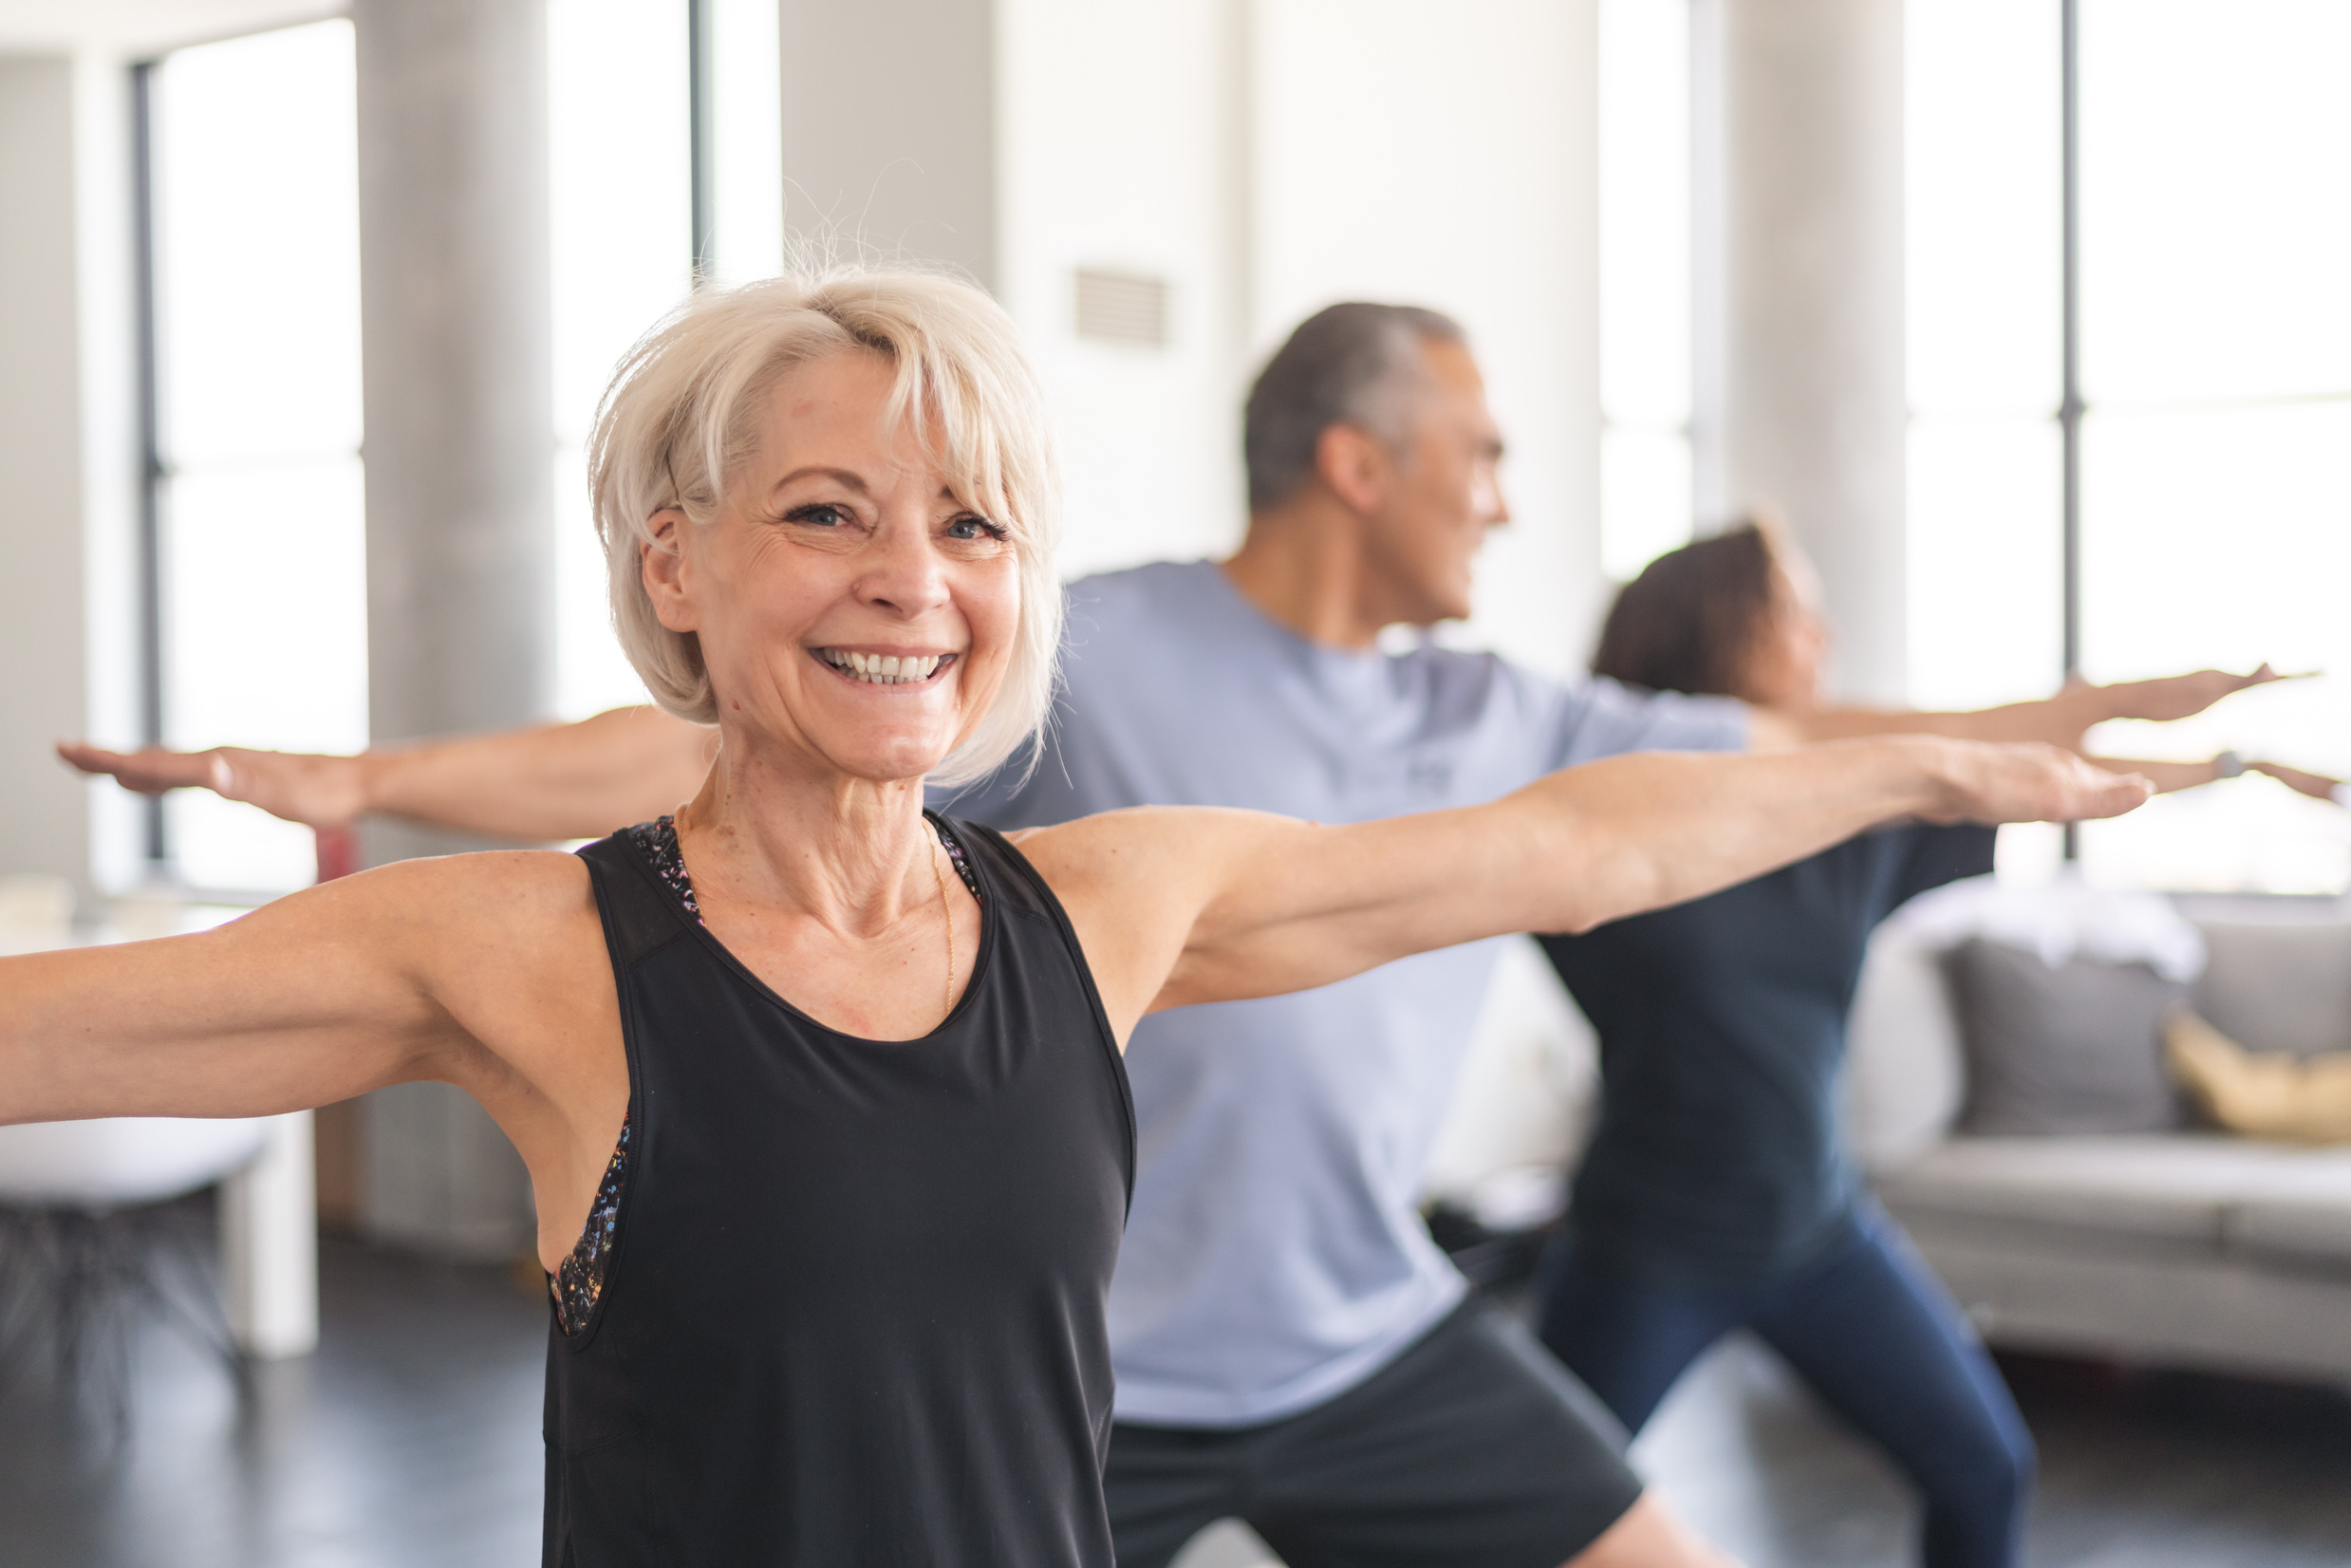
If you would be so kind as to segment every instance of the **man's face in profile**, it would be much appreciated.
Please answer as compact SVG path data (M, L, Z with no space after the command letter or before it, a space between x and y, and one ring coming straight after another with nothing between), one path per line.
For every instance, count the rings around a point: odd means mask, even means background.
M1368 555L1401 622L1422 625L1471 614L1472 561L1489 529L1509 521L1496 473L1504 447L1486 404L1483 378L1465 345L1427 338L1419 345L1427 382L1415 401L1381 503L1367 520Z

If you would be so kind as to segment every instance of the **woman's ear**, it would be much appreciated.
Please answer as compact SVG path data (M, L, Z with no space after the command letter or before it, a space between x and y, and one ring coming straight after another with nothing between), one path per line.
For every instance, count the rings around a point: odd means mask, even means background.
M687 520L681 509L670 507L657 511L648 520L649 538L640 544L641 580L662 626L677 632L699 631L699 621L690 599L686 580L688 572L682 546Z

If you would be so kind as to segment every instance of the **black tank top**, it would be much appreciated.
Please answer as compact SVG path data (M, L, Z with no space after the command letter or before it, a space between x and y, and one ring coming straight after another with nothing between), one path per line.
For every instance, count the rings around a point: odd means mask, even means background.
M622 833L585 848L616 977L630 1081L629 1162L600 1296L573 1333L551 1329L547 1398L546 1568L677 1568L1111 1564L1099 1477L1112 1409L1105 1300L1131 1185L1134 1126L1122 1060L1060 905L1017 850L988 829L954 824L981 897L982 937L966 991L941 1028L916 1041L870 1042L820 1026L765 986L692 918L634 841Z

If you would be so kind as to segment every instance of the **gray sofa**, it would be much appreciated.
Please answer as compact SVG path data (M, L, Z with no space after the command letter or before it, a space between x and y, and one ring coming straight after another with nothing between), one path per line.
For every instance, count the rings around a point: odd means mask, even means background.
M1955 1129L1965 1099L1965 1060L1935 954L1890 933L1874 947L1857 1004L1848 1110L1850 1137L1879 1195L1994 1344L2255 1374L2336 1381L2351 1379L2351 1145L2316 1148L2271 1144L2202 1130L2100 1137L1972 1137ZM2180 901L2206 934L2211 959L2191 1003L2214 1025L2251 1050L2351 1052L2351 914L2331 901Z

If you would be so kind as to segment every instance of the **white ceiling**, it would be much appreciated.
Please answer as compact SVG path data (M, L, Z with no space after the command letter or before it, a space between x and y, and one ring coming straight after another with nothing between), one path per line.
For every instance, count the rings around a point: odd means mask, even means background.
M345 12L345 0L0 0L0 53L60 52L90 47L131 56Z

